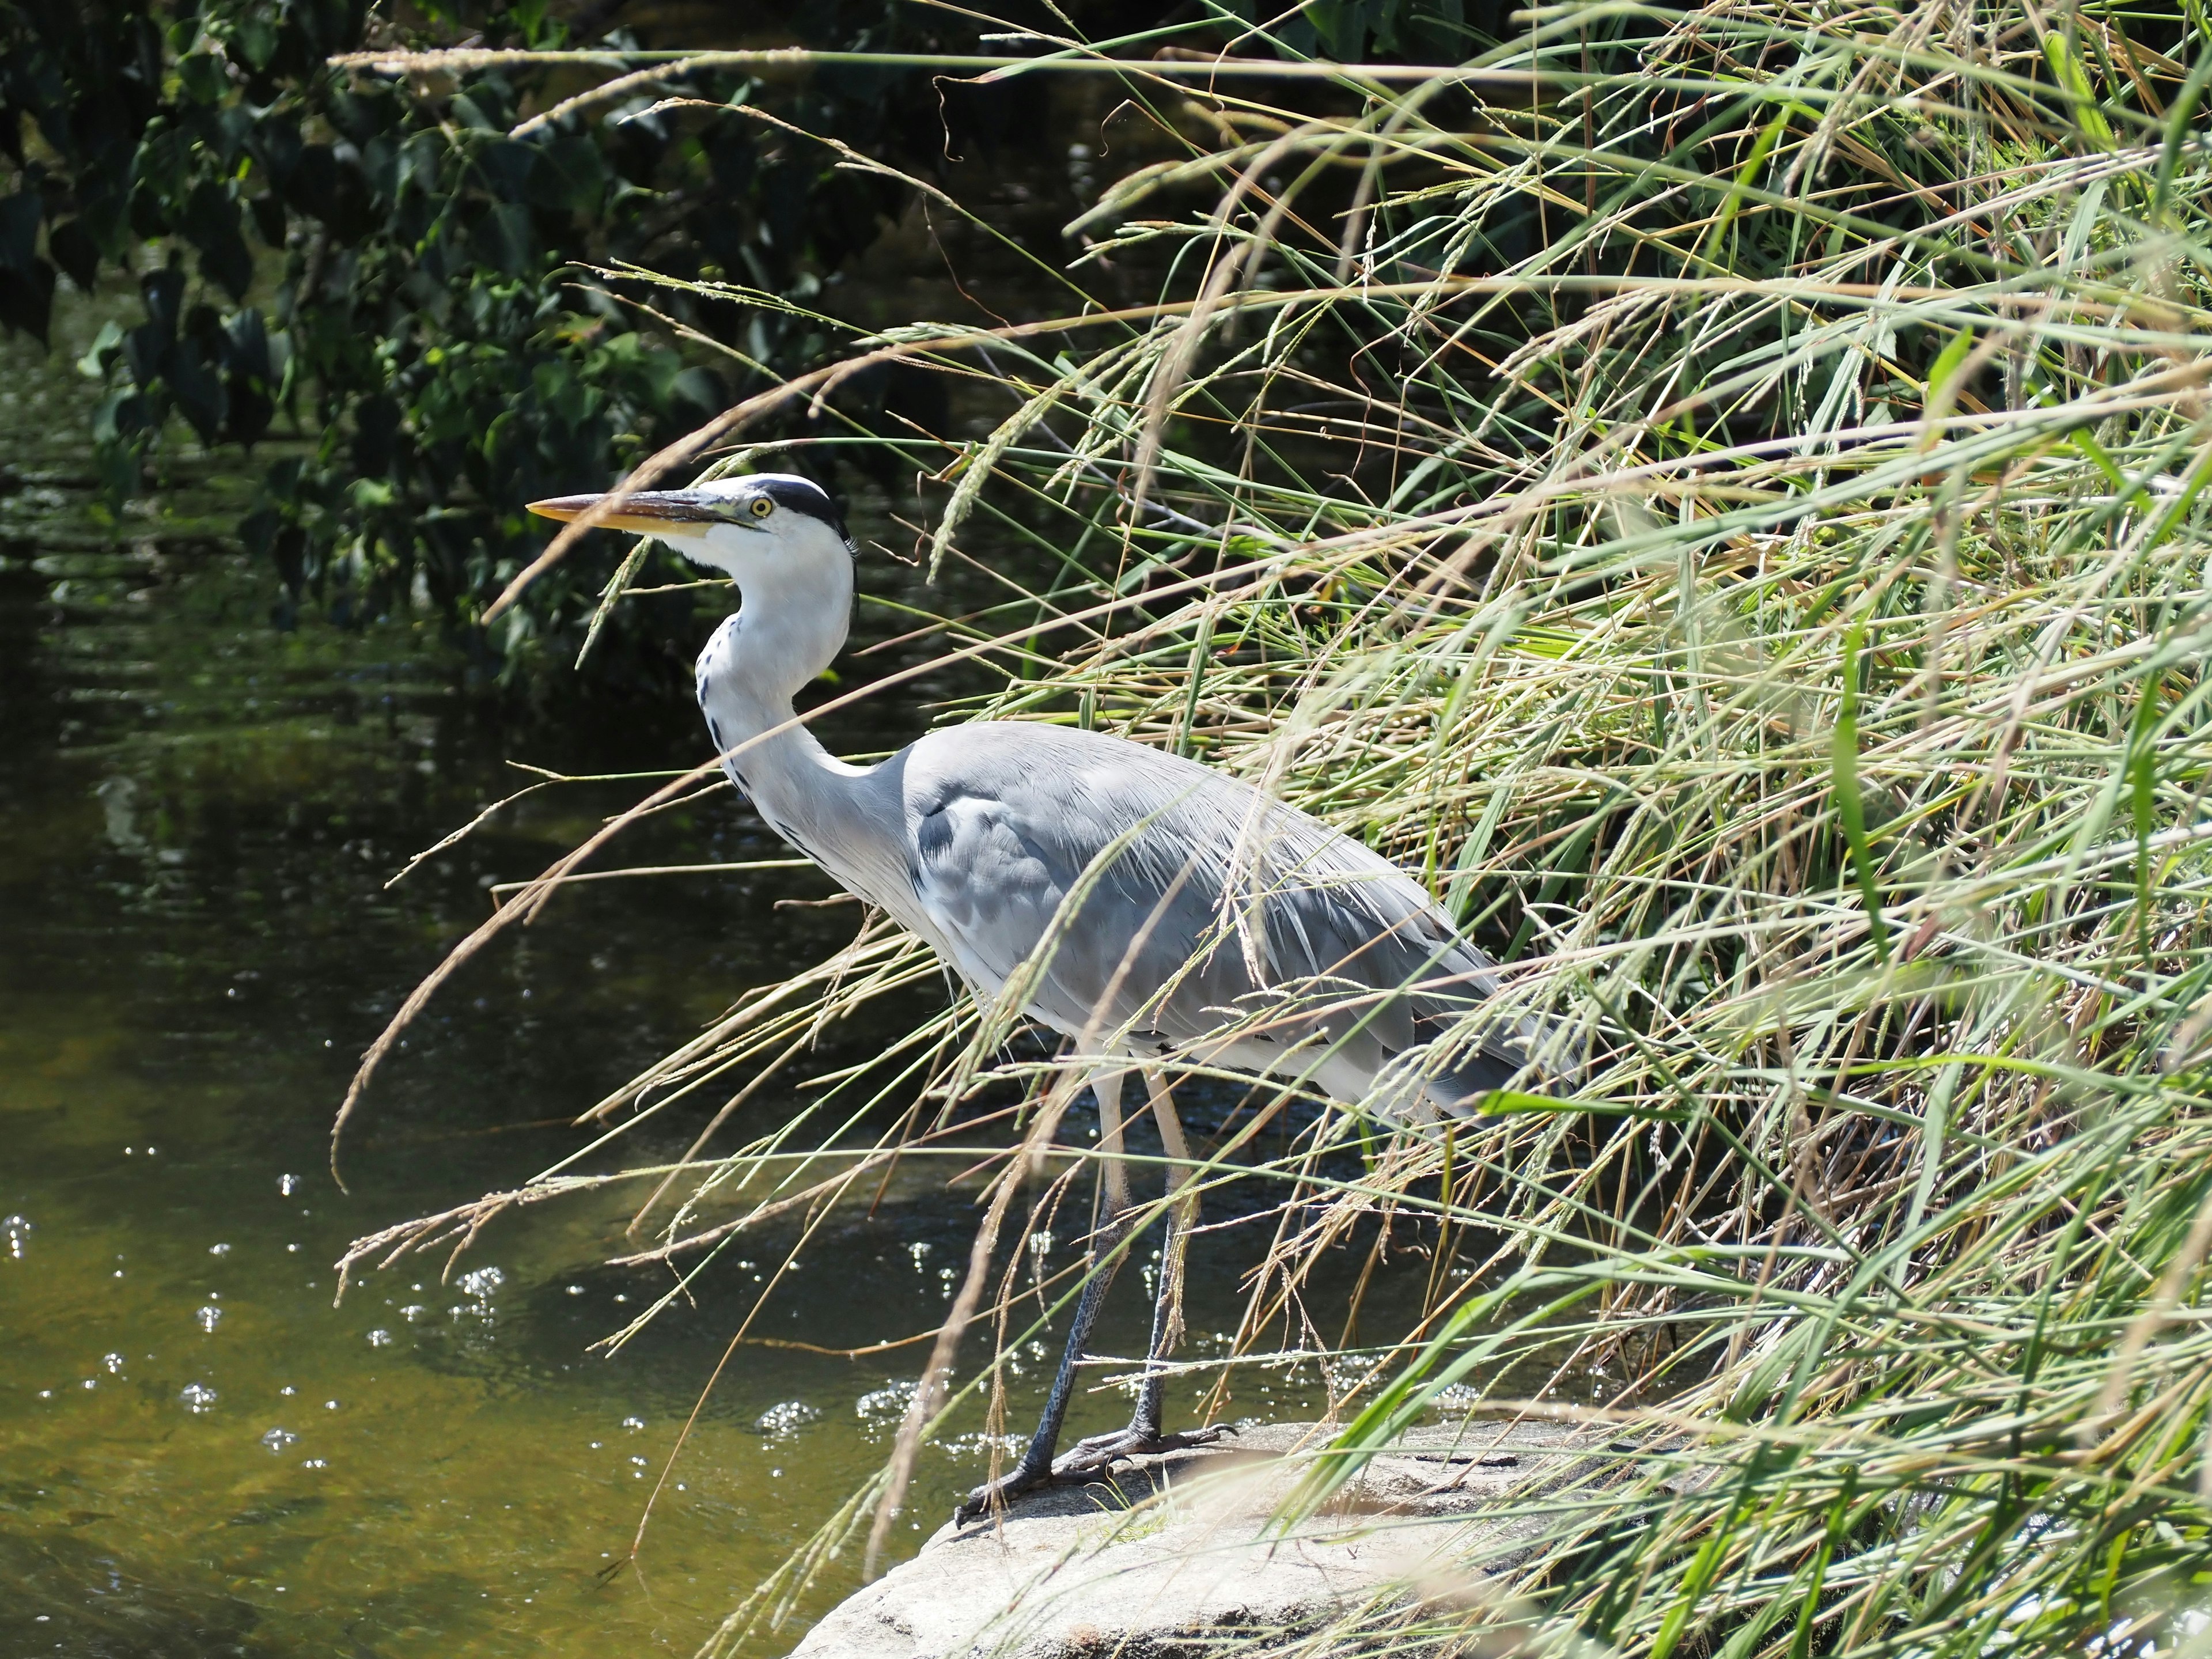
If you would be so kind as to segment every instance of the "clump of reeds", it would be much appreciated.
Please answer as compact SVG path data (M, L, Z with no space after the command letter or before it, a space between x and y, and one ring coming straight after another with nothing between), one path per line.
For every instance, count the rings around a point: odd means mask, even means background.
M1053 580L954 630L1011 677L974 714L1085 722L1202 756L1322 815L1419 871L1558 1029L1572 1094L1370 1143L1354 1174L1323 1154L1376 1126L1339 1111L1263 1156L1249 1139L1209 1153L1200 1180L1280 1184L1283 1224L1251 1281L1247 1350L1264 1356L1286 1295L1358 1215L1393 1214L1481 1271L1435 1275L1430 1320L1348 1407L1342 1448L1376 1447L1441 1397L1590 1420L1613 1450L1580 1483L1527 1499L1545 1546L1504 1571L1505 1599L1322 1633L1310 1651L1437 1648L1505 1620L1526 1650L1753 1656L2161 1652L2193 1632L2212 1518L2212 1331L2203 1299L2212 1230L2212 927L2205 652L2212 644L2212 306L2205 93L2212 40L2204 14L1756 2L1678 12L1632 4L1540 9L1462 72L1127 82L1184 151L1113 185L1082 225L1093 257L1159 272L1158 306L855 340L964 379L973 430L889 440L944 478L926 550L952 557L981 519L1063 559ZM893 1046L907 1063L825 1098L847 1138L830 1155L827 1122L647 1175L675 1193L656 1250L697 1264L748 1221L831 1200L988 1083L1047 1087L1050 1067L1002 1059L1003 1028L961 1006ZM799 1053L809 1033L929 971L918 945L877 929L609 1099L683 1110ZM859 1498L731 1638L867 1517ZM872 1140L850 1134L888 1103L909 1109ZM1000 1270L979 1249L964 1310Z

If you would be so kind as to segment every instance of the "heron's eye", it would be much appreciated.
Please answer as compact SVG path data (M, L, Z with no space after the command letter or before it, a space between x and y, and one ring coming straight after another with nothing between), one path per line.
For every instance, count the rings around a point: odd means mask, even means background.
M770 515L775 510L775 503L766 497L757 497L750 503L750 511L755 517L763 519Z

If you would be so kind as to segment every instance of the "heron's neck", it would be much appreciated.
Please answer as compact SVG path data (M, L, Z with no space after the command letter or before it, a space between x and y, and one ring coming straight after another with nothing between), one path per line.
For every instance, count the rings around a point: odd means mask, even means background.
M793 713L793 696L826 667L844 640L844 617L838 616L834 630L820 625L821 610L793 611L749 597L745 606L717 630L698 661L697 690L710 733L731 776L775 831L819 861L849 830L843 820L855 810L851 790L869 771L835 759Z
M697 664L697 695L711 724L720 726L718 740L722 750L742 774L755 770L755 757L787 749L819 754L822 747L803 726L792 725L795 695L825 670L843 642L845 627L824 628L811 618L795 618L782 606L748 603L715 631Z

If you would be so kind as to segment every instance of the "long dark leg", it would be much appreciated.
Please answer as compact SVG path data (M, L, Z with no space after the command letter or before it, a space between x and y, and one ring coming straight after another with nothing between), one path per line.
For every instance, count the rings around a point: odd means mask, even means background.
M1007 1474L974 1490L954 1511L956 1523L969 1520L1022 1493L1049 1482L1054 1474L1054 1457L1080 1364L1121 1260L1117 1251L1130 1231L1128 1188L1120 1096L1125 1071L1116 1070L1096 1074L1091 1083L1099 1107L1102 1163L1100 1182L1101 1227L1094 1233L1088 1254L1091 1273L1080 1294L1058 1370L1036 1429L1018 1463Z
M1147 1366L1130 1423L1121 1431L1084 1440L1054 1468L1055 1474L1065 1477L1101 1470L1118 1458L1209 1443L1228 1431L1219 1426L1170 1435L1164 1433L1164 1365L1181 1340L1182 1328L1181 1307L1188 1231L1195 1218L1195 1202L1183 1192L1195 1173L1165 1079L1158 1072L1146 1071L1152 1109L1169 1163L1167 1229L1162 1249Z

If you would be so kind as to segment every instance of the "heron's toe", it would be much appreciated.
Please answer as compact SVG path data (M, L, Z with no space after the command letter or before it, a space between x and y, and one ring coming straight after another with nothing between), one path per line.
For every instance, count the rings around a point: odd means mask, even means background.
M1052 1482L1057 1471L1053 1468L1036 1468L1025 1461L999 1479L977 1486L956 1508L953 1518L955 1525L963 1525L1011 1504L1015 1498Z
M1103 1473L1116 1462L1212 1444L1237 1431L1234 1425L1219 1425L1172 1433L1158 1433L1133 1425L1118 1431L1084 1439L1054 1463L1052 1475L1054 1480L1079 1480Z

